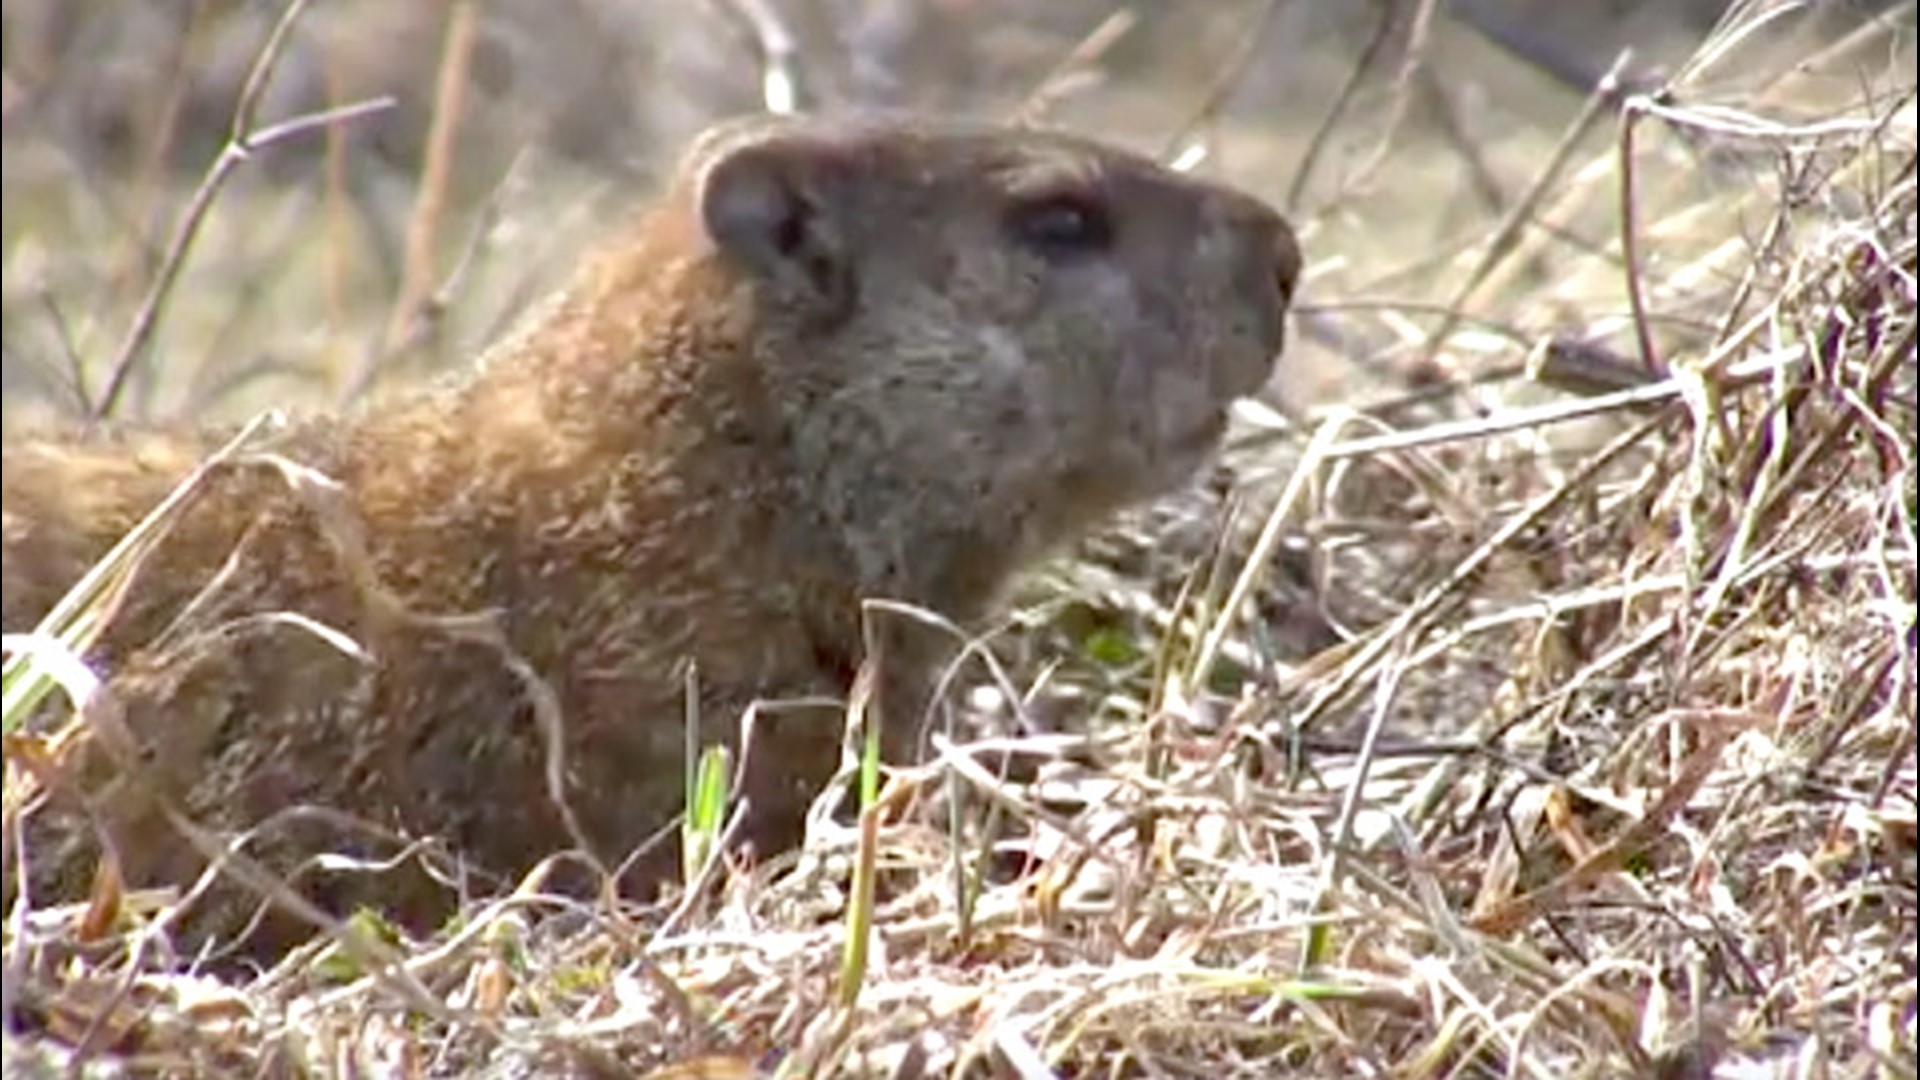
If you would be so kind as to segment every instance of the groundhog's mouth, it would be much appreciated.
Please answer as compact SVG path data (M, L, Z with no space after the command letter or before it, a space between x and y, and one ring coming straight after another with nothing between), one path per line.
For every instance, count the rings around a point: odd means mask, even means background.
M1183 453L1203 454L1209 451L1220 441L1228 425L1229 416L1225 409L1210 415L1184 435L1175 440L1173 448Z

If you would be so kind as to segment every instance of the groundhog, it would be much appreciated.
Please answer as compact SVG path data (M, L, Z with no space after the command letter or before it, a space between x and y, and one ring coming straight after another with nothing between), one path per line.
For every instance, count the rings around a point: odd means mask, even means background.
M36 904L84 895L106 840L131 884L188 883L205 867L153 800L229 835L257 827L246 847L328 909L369 903L411 927L431 927L465 892L495 890L559 850L579 847L641 889L673 874L674 843L644 843L669 828L684 801L688 727L739 752L744 846L765 855L798 841L805 809L838 764L849 687L872 641L886 642L877 712L888 759L911 760L940 649L868 633L863 599L901 600L962 621L982 616L1013 571L1128 505L1177 487L1218 445L1232 401L1263 385L1275 363L1301 258L1291 229L1257 198L1071 134L908 118L753 118L722 125L697 140L669 188L463 377L341 417L312 419L211 472L116 609L94 662L138 747L138 783L97 746L83 746L28 823L29 878ZM81 574L218 445L219 435L118 435L8 440L4 455L4 623L28 630ZM444 844L463 876L418 874L410 883L312 863L323 850L382 858L416 837Z

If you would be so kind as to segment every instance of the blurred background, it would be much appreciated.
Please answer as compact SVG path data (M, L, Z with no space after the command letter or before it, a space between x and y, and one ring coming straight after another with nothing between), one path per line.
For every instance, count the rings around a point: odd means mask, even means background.
M4 382L7 419L106 411L131 419L240 418L265 406L327 407L464 362L560 277L581 248L649 195L690 136L715 119L774 105L818 109L884 107L1044 122L1108 138L1246 186L1285 208L1301 227L1311 257L1300 340L1273 398L1277 408L1308 407L1400 375L1424 307L1448 301L1449 268L1515 204L1617 60L1624 90L1663 87L1724 15L1722 0L1276 0L1122 4L1103 0L711 0L707 2L547 0L320 0L287 19L287 4L228 0L9 0L4 9ZM1808 4L1764 25L1787 57L1875 20L1912 21L1912 4ZM1737 69L1688 73L1688 95L1756 94L1750 42ZM235 144L236 108L276 26L286 22L285 44L268 68ZM1562 223L1574 251L1605 243L1572 212ZM1603 121L1578 136L1589 154L1602 153L1616 133ZM1520 321L1592 320L1594 313L1537 310ZM115 368L126 380L103 409Z

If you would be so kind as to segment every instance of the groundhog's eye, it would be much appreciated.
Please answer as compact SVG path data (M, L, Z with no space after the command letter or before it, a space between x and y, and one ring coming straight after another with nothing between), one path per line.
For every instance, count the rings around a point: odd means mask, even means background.
M1012 210L1012 227L1020 241L1050 257L1060 257L1104 251L1110 246L1112 238L1111 222L1104 207L1096 200L1081 194L1054 194L1020 202Z

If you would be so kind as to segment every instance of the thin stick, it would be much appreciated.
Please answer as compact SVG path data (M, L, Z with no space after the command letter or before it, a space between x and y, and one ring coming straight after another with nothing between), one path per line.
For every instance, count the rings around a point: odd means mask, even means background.
M1542 200L1559 180L1574 151L1609 105L1618 99L1619 77L1631 55L1623 52L1587 99L1580 113L1566 131L1529 189L1509 210L1490 238L1480 259L1468 274L1463 277L1453 296L1443 307L1445 318L1428 339L1424 363L1432 365L1462 319L1466 305L1500 263L1518 248L1518 242Z
M144 355L159 325L163 309L199 231L220 192L233 172L262 148L330 125L382 111L392 105L392 98L380 98L300 116L264 129L254 130L254 119L270 77L291 35L292 27L306 7L309 0L293 0L259 54L236 106L229 140L199 185L173 231L155 277L115 355L99 397L90 408L90 419L96 423L113 414L137 359Z
M1285 196L1284 209L1289 215L1297 213L1309 179L1349 108L1357 98L1360 86L1379 60L1392 37L1394 6L1384 5L1373 33L1315 130Z
M1634 134L1639 118L1649 111L1650 99L1637 95L1628 100L1624 108L1619 145L1619 216L1622 258L1625 266L1625 281L1636 339L1642 365L1648 371L1659 370L1650 328L1640 273L1636 217L1637 204L1634 159Z
M450 9L436 86L433 117L422 159L420 181L409 226L399 291L384 337L384 353L391 357L407 346L424 301L436 276L434 253L438 225L445 208L472 53L477 35L477 8L470 0L457 0Z

